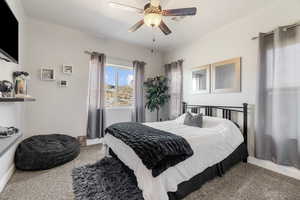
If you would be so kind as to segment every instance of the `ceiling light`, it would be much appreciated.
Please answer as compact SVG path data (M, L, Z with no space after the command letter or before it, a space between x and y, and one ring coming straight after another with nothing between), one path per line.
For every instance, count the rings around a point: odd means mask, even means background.
M159 13L145 13L144 18L144 22L147 26L152 27L158 27L160 24L162 20L162 15Z

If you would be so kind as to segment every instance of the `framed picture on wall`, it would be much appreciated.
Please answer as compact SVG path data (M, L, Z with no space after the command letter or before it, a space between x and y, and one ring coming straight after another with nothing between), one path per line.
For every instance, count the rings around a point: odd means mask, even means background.
M41 72L40 76L41 80L46 81L54 81L55 79L55 70L51 68L41 68L41 69L40 73Z
M212 93L226 93L241 92L241 58L239 57L237 58L236 58L212 64L211 68L212 74Z
M206 94L210 93L210 81L211 74L210 65L204 65L206 66L197 67L193 68L192 71L191 76L192 74L192 90L193 94Z
M68 81L64 80L60 80L59 83L59 87L64 88L68 87Z
M73 71L73 66L71 65L63 65L62 67L62 71L63 73L68 75L72 75Z

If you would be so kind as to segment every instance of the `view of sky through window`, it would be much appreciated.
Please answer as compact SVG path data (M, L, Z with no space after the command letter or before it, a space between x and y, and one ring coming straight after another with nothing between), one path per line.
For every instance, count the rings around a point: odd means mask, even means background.
M106 102L105 102L107 107L126 106L132 106L133 102L133 97L134 73L133 69L126 67L119 66L107 65L105 69L105 78L106 88L105 86L106 91L105 96Z

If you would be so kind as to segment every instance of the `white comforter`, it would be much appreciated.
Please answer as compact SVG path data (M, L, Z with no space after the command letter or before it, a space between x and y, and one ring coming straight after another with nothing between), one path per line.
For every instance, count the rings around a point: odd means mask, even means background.
M145 125L158 129L160 129L184 137L191 146L194 152L194 155L173 167L169 168L157 177L153 178L151 171L145 167L141 160L132 149L120 140L108 134L104 137L104 143L108 145L117 155L121 161L131 169L133 170L138 182L138 186L143 192L144 200L168 200L167 192L173 192L177 191L177 185L190 179L194 176L202 172L207 168L220 162L230 155L243 141L242 135L239 129L231 121L223 119L210 117L204 117L204 128L198 128L184 125L183 123L184 115L175 120L163 122L145 123Z

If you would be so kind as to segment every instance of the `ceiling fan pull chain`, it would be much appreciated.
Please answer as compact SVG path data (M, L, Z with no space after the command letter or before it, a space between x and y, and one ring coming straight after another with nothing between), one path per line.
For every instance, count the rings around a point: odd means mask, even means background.
M154 30L155 32L154 27L152 27L152 48L151 53L154 53L155 49L155 45L156 39L155 34Z

